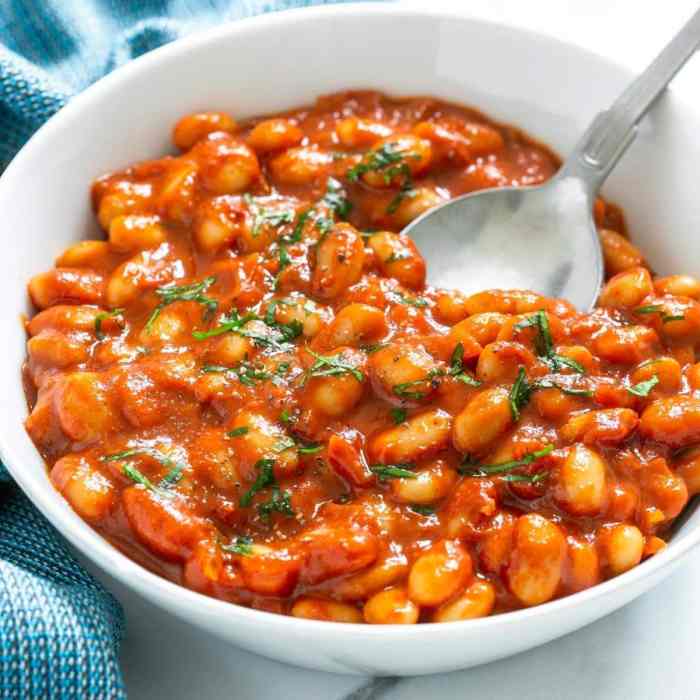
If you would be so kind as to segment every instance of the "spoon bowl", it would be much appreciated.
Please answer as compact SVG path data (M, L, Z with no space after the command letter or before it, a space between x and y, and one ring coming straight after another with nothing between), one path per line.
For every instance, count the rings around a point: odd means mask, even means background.
M602 256L592 215L592 204L589 192L577 177L557 176L544 185L526 188L500 188L462 196L423 214L404 230L416 243L426 259L430 284L461 290L467 294L490 288L511 289L530 289L548 296L565 298L581 309L588 309L595 303L603 276Z

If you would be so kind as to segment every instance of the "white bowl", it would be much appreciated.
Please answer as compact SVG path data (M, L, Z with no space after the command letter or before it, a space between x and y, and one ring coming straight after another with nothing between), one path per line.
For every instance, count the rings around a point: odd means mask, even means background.
M89 206L88 187L94 176L167 151L171 124L182 114L199 109L225 109L240 118L310 103L317 95L347 88L372 88L403 95L427 94L473 105L500 120L516 124L565 154L594 114L609 103L632 77L628 72L584 50L533 33L440 12L385 6L350 5L292 11L239 22L171 44L117 71L76 98L33 137L0 179L0 209L8 250L0 263L1 335L5 349L0 375L0 455L21 487L62 534L103 569L157 605L237 645L275 659L312 668L345 673L413 675L464 668L522 651L584 626L632 600L667 576L700 539L700 513L693 514L664 551L627 573L581 593L534 608L462 623L376 627L307 621L235 606L194 593L152 574L122 555L77 517L49 483L44 464L21 425L27 413L20 375L26 345L20 315L29 311L25 285L31 276L52 266L55 255L78 238L99 235ZM658 271L700 273L700 199L697 195L700 115L671 92L658 106L605 188L607 196L626 207L633 236Z

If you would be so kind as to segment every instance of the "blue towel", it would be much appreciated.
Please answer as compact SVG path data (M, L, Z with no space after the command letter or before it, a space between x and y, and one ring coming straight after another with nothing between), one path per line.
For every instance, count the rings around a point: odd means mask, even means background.
M115 699L126 698L117 658L123 622L120 604L81 568L53 529L12 482L0 464L0 688L1 698L66 700ZM3 0L0 5L0 168L4 168L17 151L39 126L77 93L108 72L139 55L193 31L226 21L276 10L316 4L329 4L343 0Z

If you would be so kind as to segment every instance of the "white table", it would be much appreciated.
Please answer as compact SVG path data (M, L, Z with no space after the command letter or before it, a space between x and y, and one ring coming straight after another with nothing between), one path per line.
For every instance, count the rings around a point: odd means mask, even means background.
M672 578L647 595L614 614L578 632L518 656L471 670L445 675L393 681L380 681L374 690L364 687L369 682L358 677L336 676L292 668L231 648L150 606L104 576L99 575L125 606L128 627L121 654L130 700L208 700L224 698L235 700L451 700L466 698L509 700L627 700L686 700L700 698L700 664L695 657L698 644L696 630L700 629L700 552L696 552ZM430 5L458 7L469 14L525 26L569 40L640 70L696 7L698 0L500 0L430 0ZM700 99L700 57L678 79L674 87ZM404 0L409 4L422 4L429 0Z

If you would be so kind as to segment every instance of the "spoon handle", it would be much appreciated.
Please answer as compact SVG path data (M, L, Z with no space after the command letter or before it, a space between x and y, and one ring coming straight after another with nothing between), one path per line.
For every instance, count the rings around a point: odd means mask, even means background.
M638 123L652 106L668 84L700 45L700 10L698 10L646 69L626 89L609 109L598 114L561 169L561 177L575 177L583 181L589 194L593 196L636 135Z

